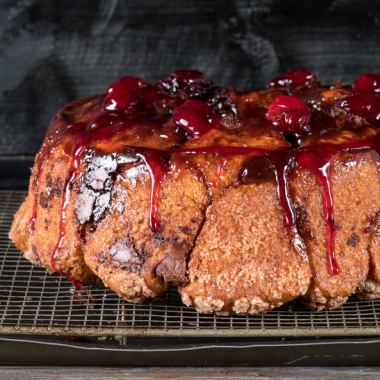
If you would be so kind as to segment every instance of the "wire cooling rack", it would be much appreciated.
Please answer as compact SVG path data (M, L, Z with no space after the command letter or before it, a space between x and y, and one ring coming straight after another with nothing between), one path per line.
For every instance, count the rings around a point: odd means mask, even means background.
M162 298L149 303L133 304L129 303L107 288L102 285L94 285L84 286L80 292L76 292L71 282L58 274L48 275L46 270L27 261L8 238L13 216L26 196L26 191L0 191L0 334L34 333L39 334L104 335L175 336L281 336L370 335L379 334L380 300L363 301L353 297L341 307L330 311L312 312L296 300L266 314L252 315L217 316L213 314L198 314L193 307L184 306L176 289L172 289Z

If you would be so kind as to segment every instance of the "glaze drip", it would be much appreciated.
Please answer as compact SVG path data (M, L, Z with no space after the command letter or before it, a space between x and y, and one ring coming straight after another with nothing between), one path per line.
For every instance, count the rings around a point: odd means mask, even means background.
M275 169L276 180L277 186L277 193L284 212L284 225L287 227L291 227L295 226L296 222L295 212L293 207L289 193L289 173L294 165L294 157L289 157L286 153L280 152L270 152L269 159L273 162Z
M77 170L80 164L81 160L81 154L85 147L85 142L81 141L78 145L74 144L72 158L69 173L69 179L66 180L62 196L61 217L59 228L59 239L51 258L51 266L54 271L64 276L69 280L73 282L77 290L80 290L82 286L80 282L77 281L67 274L60 270L57 264L59 252L64 242L66 235L66 230L67 208L75 179L77 174Z
M161 185L166 173L168 172L170 165L170 157L168 152L153 149L135 148L131 148L135 153L137 157L141 158L148 170L150 175L151 183L151 194L149 220L150 227L153 232L157 232L161 231L158 215L157 214L159 198L159 193Z
M200 138L207 138L208 133L214 129L235 130L239 129L238 121L230 116L223 119L215 114L226 107L238 109L226 90L212 87L212 82L197 71L177 72L152 87L138 78L126 77L110 86L104 102L96 100L89 116L78 122L63 124L49 130L37 162L37 173L34 179L34 203L29 227L31 235L35 231L37 220L37 189L42 174L44 161L57 143L61 142L67 155L71 160L68 176L63 188L59 239L51 258L51 267L57 272L76 282L59 268L59 253L64 243L66 235L67 209L74 186L79 177L79 169L87 157L104 155L107 147L112 146L112 153L120 153L127 148L144 164L150 176L151 185L149 222L152 232L160 232L161 228L158 213L160 187L173 160L173 155L181 154L186 155L209 154L222 156L216 172L222 177L230 156L265 157L274 168L278 197L284 213L284 224L293 236L296 232L296 216L289 192L289 173L296 167L302 167L313 173L317 178L322 190L326 228L326 243L328 270L331 275L339 275L339 268L335 255L335 234L334 205L331 176L334 157L341 151L360 149L373 149L380 154L380 147L378 135L343 143L329 144L315 143L305 147L299 145L273 148L253 148L245 146L213 146L210 142L204 147L182 148L184 142ZM291 93L301 99L313 109L320 93L315 89L319 78L311 72L298 71L290 73L271 82L269 91L280 91L278 95ZM313 117L304 105L294 98L284 104L302 111L297 117L302 128L295 127L287 118L285 131L292 133L288 141L298 141L301 134L325 133L331 131L331 117L325 117L313 133ZM352 109L360 116L370 121L377 116L357 112L368 95L356 95L337 102L337 106L348 112ZM202 99L213 105L208 99L213 92L223 93L215 104L214 109L202 102ZM160 149L154 149L149 146L147 138L153 139ZM278 131L281 124L276 122L267 128ZM209 188L219 186L219 182L214 180L207 183ZM325 99L319 103L331 107L331 99ZM378 106L378 100L371 95L371 104ZM123 91L128 91L128 96L123 98ZM344 92L340 90L336 93L341 97ZM181 107L188 98L198 100L191 100ZM170 114L175 110L173 122Z
M332 149L326 149L325 151L317 150L309 150L307 149L301 152L296 158L297 164L313 173L317 178L321 186L324 205L324 209L326 228L326 242L328 266L329 272L331 275L335 275L339 274L339 267L336 260L335 249L335 225L333 204L334 206L330 171L332 159L337 152L334 148Z

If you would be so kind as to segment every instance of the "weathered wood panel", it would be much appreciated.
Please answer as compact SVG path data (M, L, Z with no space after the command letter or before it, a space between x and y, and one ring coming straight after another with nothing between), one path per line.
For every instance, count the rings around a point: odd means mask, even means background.
M217 0L154 0L70 0L62 1L40 0L0 0L0 154L35 154L39 147L50 119L59 108L69 101L104 91L108 84L122 75L140 76L152 83L179 68L194 68L203 71L218 84L249 88L265 85L270 78L288 69L303 68L316 71L325 82L341 79L350 82L362 73L379 71L380 47L380 2L353 0L286 1L282 0Z

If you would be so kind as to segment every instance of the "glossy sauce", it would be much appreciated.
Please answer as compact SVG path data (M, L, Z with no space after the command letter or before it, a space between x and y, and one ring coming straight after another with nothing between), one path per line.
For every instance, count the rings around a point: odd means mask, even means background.
M272 163L275 173L278 197L284 212L284 225L288 228L296 228L296 217L289 192L289 172L296 166L305 168L314 174L320 183L324 204L328 270L331 275L338 275L339 269L335 255L335 234L334 203L330 173L333 159L341 151L366 148L373 149L380 153L378 136L341 144L316 144L305 147L295 147L272 149L266 149L232 146L211 146L182 149L181 145L188 139L199 138L213 128L224 128L223 119L214 112L223 109L223 102L228 102L225 94L219 98L216 110L201 102L203 96L207 102L210 98L212 83L201 73L190 71L176 72L170 77L152 86L137 78L125 77L110 86L104 101L104 106L95 113L90 121L68 125L54 133L54 137L41 152L37 165L38 172L34 181L35 191L35 202L30 223L30 232L34 233L37 216L37 190L44 162L54 144L58 142L64 142L65 150L71 161L69 173L63 189L59 240L51 257L51 267L57 272L74 281L71 277L63 273L58 267L59 252L65 240L67 208L80 165L89 155L103 155L102 150L96 147L98 143L104 143L108 146L112 145L113 152L121 152L127 147L145 165L150 176L151 186L149 221L151 230L155 232L161 231L158 215L159 192L163 180L170 167L173 154L210 154L223 156L217 169L218 175L222 177L229 156L240 155L248 157L265 157ZM171 137L176 143L161 150L127 144L123 140L123 136L127 136L124 140L144 138L151 132L141 127L143 125L156 125L159 130L173 122L170 114L174 109L173 119L180 128L171 129ZM281 87L283 80L289 86L303 84L308 85L318 83L318 77L309 72L301 71L272 81L270 87ZM297 123L286 117L282 123L290 120L291 129L281 125L285 131L293 133L307 133L310 113L305 106L291 100L302 112L296 116L301 120L301 129L297 131ZM367 94L359 97L352 96L337 103L337 107L347 110L360 108L360 116L366 118L362 100L368 98ZM372 106L367 120L377 120L377 100L371 95ZM330 129L330 118L325 118L326 131ZM212 187L218 186L218 180L207 184ZM199 100L188 100L184 105L184 93L187 97ZM129 96L122 96L126 90ZM161 135L163 143L165 135Z
M150 227L153 232L157 232L161 231L157 214L159 198L159 193L161 185L166 173L169 171L170 163L170 153L153 149L141 148L130 148L133 150L137 157L140 157L146 166L150 174L151 186L150 209L149 217L149 221Z
M65 182L62 195L61 217L60 221L59 230L59 239L51 257L51 266L54 271L64 276L71 281L73 281L77 290L80 290L82 286L79 281L74 280L74 279L60 270L57 264L59 252L64 242L66 235L67 207L70 201L70 196L72 191L73 185L77 175L77 169L79 168L81 161L81 155L86 146L87 139L81 136L74 141L72 151L72 155L70 168L68 178Z

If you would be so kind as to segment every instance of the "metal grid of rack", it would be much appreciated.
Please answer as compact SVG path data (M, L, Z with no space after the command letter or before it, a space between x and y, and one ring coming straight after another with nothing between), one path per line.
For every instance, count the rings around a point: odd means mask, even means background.
M27 261L8 238L8 233L15 213L26 195L26 191L0 191L0 334L33 334L112 335L175 336L280 336L369 335L380 334L380 300L363 301L351 296L348 302L335 310L318 312L312 312L296 300L266 314L249 315L217 316L213 314L199 314L192 308L184 305L176 289L172 289L163 298L139 304L129 303L107 288L102 285L87 285L79 292L75 290L71 282L58 274L48 275L45 269L34 265Z

